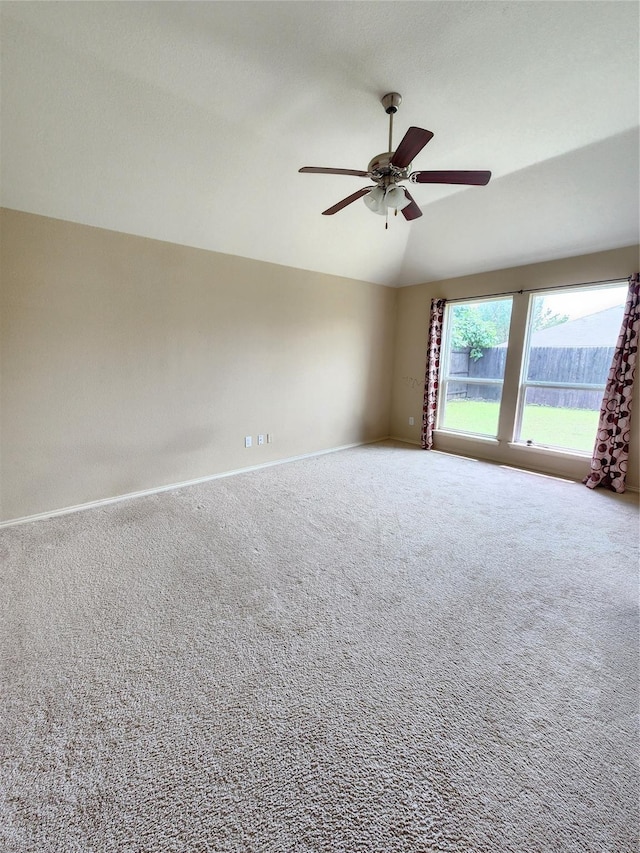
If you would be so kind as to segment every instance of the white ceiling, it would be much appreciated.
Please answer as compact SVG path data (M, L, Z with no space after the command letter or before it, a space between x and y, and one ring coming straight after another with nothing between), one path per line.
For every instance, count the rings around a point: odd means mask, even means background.
M638 241L639 177L639 5L635 2L554 2L515 0L508 2L256 2L2 2L2 205L12 208L197 247L385 284L402 285L627 245ZM387 149L388 120L378 99L387 91L400 91L404 100L395 120L394 146L411 124L427 128L436 135L413 163L417 169L491 169L494 178L486 188L411 187L424 216L410 224L399 215L388 228L359 201L332 217L320 212L369 182L357 177L297 174L301 165L365 169L371 157Z

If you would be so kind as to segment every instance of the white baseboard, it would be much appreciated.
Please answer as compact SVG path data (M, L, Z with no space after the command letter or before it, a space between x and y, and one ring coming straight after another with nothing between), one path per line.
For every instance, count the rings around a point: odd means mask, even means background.
M332 453L389 440L396 441L421 448L421 442L395 436L384 436L372 440L353 443L264 463L239 469L235 469L215 474L176 483L97 500L18 518L0 521L0 529L101 507L133 499L200 484L219 479L259 470L279 465ZM640 488L628 486L627 491L639 494ZM451 455L457 455L441 451L436 451Z
M479 456L470 454L466 456L449 451L439 450L433 450L433 452L451 456L457 456L460 458L471 458L508 468L511 468L529 473L538 473L547 476L553 477L571 482L582 482L579 480L571 480L559 475L555 471L542 469L533 469L521 467L511 463L509 464L488 459L483 459ZM405 438L391 435L388 439L411 445L422 447L421 442ZM640 487L626 486L626 492L640 493Z
M101 507L129 500L174 490L240 474L314 457L388 440L390 436L386 436L366 441L353 443L264 463L214 474L176 483L97 500L0 522L0 529L78 512Z
M389 440L392 440L415 446L421 447L422 446L420 441L412 440L406 438L395 436L389 436Z

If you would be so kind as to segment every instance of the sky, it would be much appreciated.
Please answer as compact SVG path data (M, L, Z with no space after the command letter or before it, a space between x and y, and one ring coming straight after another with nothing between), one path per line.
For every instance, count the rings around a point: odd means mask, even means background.
M606 287L591 291L566 291L544 297L544 305L556 313L569 315L569 320L595 313L615 305L624 306L629 285L625 282L620 286Z

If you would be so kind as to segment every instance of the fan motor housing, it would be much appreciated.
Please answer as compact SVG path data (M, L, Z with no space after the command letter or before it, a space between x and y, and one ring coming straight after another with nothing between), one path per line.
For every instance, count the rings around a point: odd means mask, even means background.
M403 168L392 165L391 160L395 152L389 151L375 156L368 165L367 169L374 181L381 181L386 178L390 178L394 181L407 179L410 170L411 164Z

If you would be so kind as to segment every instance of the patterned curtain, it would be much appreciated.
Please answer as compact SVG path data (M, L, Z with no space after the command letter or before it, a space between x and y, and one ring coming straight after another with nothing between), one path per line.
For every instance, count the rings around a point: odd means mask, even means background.
M624 492L627 468L630 437L630 421L635 370L640 330L640 273L629 278L629 290L620 333L615 350L601 407L597 435L589 475L582 481L590 488L602 486L619 493Z
M431 303L431 308L425 386L421 437L422 447L426 449L431 449L433 445L433 433L435 426L437 411L437 402L439 382L440 354L441 348L445 299L434 299Z

